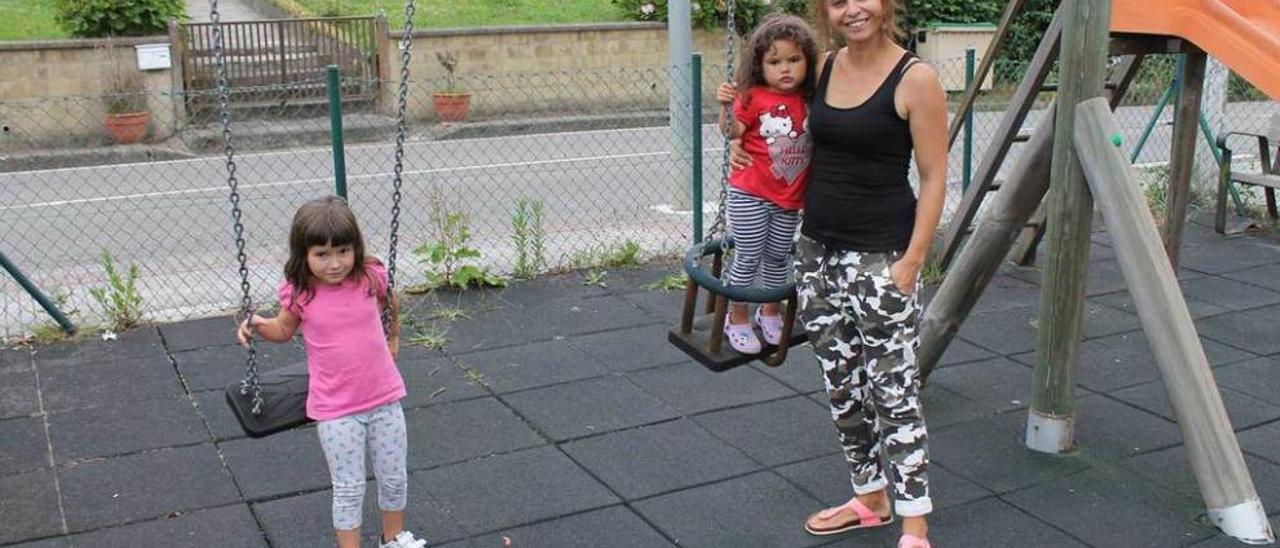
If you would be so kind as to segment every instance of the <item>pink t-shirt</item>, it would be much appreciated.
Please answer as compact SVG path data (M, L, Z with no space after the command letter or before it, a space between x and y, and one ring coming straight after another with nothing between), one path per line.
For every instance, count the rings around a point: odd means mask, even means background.
M281 283L278 295L281 306L301 318L300 328L304 339L310 378L306 411L309 418L320 421L336 419L397 401L406 395L404 382L391 356L382 326L380 306L377 295L385 294L388 282L386 267L374 261L365 264L369 280L348 279L337 285L314 284L314 297L308 300L300 294L296 303L292 300L293 286L287 280ZM373 293L369 289L370 280L376 285Z

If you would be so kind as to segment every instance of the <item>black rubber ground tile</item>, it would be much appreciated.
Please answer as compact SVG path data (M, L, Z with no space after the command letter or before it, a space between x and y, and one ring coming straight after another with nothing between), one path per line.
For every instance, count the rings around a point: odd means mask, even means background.
M561 274L540 276L534 279L514 282L501 294L502 300L515 306L536 309L551 301L567 301L608 295L610 288L584 284L583 272L575 272ZM606 278L607 282L615 273L610 269L606 269L611 273Z
M455 548L491 548L504 546L504 538L510 540L512 546L571 548L644 548L674 546L633 512L624 506L613 506L608 508L573 515L483 536L449 545Z
M10 545L4 545L8 548L78 548L72 542L71 537L59 537L42 540Z
M1038 320L1038 313L1034 307L1022 308L998 311L978 312L971 314L961 326L957 334L960 338L1003 355L1025 352L1034 349L1036 337L1034 322Z
M1273 404L1280 405L1280 358L1272 357L1261 357L1217 368L1214 372L1214 376L1219 385L1240 391Z
M33 364L33 358L31 350L26 347L13 348L5 346L0 346L0 375L16 372L32 370Z
M646 291L622 294L621 298L633 304L668 329L672 328L678 325L683 305L684 294L683 290L670 290L668 291ZM706 293L702 291L702 302L705 302Z
M1183 281L1179 282L1183 292L1186 296L1215 304L1233 310L1240 310L1254 308L1280 302L1280 292L1265 289L1252 285L1221 277L1208 277Z
M456 366L451 359L444 357L406 359L402 356L398 363L402 377L406 385L407 395L401 402L404 408L409 409L429 405L440 404L485 396L489 393L477 383L468 380L461 369Z
M801 526L806 515L819 507L819 502L769 471L653 498L633 504L634 508L669 537L678 539L681 546L779 546L794 547L815 546L825 540L807 534Z
M826 408L803 396L710 413L696 417L696 421L718 438L742 450L753 458L769 466L803 460L839 451L835 429Z
M996 357L996 354L974 345L958 337L951 340L939 361L936 368L941 368L959 364L982 360Z
M501 396L504 400L540 432L554 440L558 441L668 420L680 416L679 412L637 387L622 376L607 376Z
M1160 548L1187 544L1211 536L1212 530L1198 522L1200 500L1175 493L1113 464L1003 496L1006 501L1092 545Z
M1155 449L1174 445L1182 441L1181 433L1176 424L1151 414L1099 395L1086 396L1078 394L1075 417L1075 444L1090 455L1116 459Z
M42 470L34 472L16 475L0 475L0 492L4 495L0 502L0 524L5 524L0 529L0 544L51 536L61 533L61 523L53 470Z
M116 361L137 358L152 358L164 356L166 351L156 326L146 325L117 334L116 340L105 340L100 337L86 337L79 340L34 347L35 361L39 366L54 366L92 362Z
M1090 297L1121 291L1128 288L1116 259L1091 261L1087 274L1086 295ZM1043 278L1042 263L1038 263L1037 266L1013 270L1009 275L1030 283L1034 283L1038 287ZM1179 277L1185 276L1199 276L1200 274L1188 272L1182 272ZM1038 296L1029 304L1034 304L1040 302Z
M1019 410L1010 413L968 421L963 424L929 433L931 460L983 488L998 493L1004 493L1034 485L1079 472L1090 467L1090 462L1079 455L1049 455L1028 450L1024 445L1026 414Z
M46 438L44 421L43 417L35 416L0 420L0 475L7 475L50 467L48 444Z
M469 288L465 290L449 287L439 288L423 295L404 295L402 309L405 313L420 318L429 318L443 310L461 310L470 314L507 307L512 305L502 297L516 286L509 286L505 288ZM516 282L517 285L524 282Z
M631 303L619 297L608 295L598 297L551 301L540 303L536 306L508 311L507 321L515 328L528 334L535 340L542 340L560 336L567 337L580 334L603 331L655 323L654 319Z
M1228 308L1199 299L1184 293L1184 300L1192 318L1197 319L1228 312ZM1133 302L1131 294L1127 291L1121 291L1114 293L1093 297L1091 301L1122 310L1129 313L1137 314L1136 306Z
M939 545L963 547L1016 547L1071 548L1087 546L1052 526L1034 518L1005 502L992 498L987 498L931 515L929 520L930 538ZM1104 544L1101 546L1125 546L1122 544ZM884 544L887 548L893 544Z
M412 474L410 492L428 493L464 530L480 534L507 529L557 516L614 505L621 501L554 447L541 447L510 454L494 456Z
M1034 277L1029 281L1016 275L997 275L992 278L983 291L981 296L973 308L971 312L987 312L1032 306L1040 301L1040 290L1038 285L1039 277L1038 272L1034 272Z
M928 381L930 388L940 387L980 403L1000 412L1027 407L1032 383L1031 378L1032 370L1024 365L1004 358L996 358L988 360L968 363L940 369L933 372Z
M813 352L811 345L805 344L789 349L786 361L779 366L771 367L759 362L752 363L750 367L782 382L798 392L806 394L825 391L822 369Z
M1231 388L1219 385L1219 393L1223 401L1233 428L1237 430L1244 429L1280 418L1280 407ZM1176 421L1163 381L1156 381L1142 385L1112 392L1108 395L1157 414L1171 421Z
M1079 353L1079 366L1077 370L1077 382L1088 389L1103 392L1150 382L1161 378L1145 333L1141 330L1083 341ZM1250 359L1253 355L1206 338L1201 337L1201 343L1211 366L1218 366ZM1034 365L1035 353L1018 354L1014 359L1028 365Z
M184 513L153 520L99 530L75 536L72 541L78 546L100 548L132 548L142 546L216 546L228 548L255 548L268 546L247 505L242 504Z
M573 337L567 339L568 343L612 370L622 372L687 361L690 357L668 342L667 334L671 326L663 325L647 325L637 327Z
M201 419L190 400L184 395L136 401L113 401L98 407L48 414L49 431L55 460L60 463L87 458L112 456L145 450L192 444L210 440Z
M704 429L692 421L686 419L618 432L561 445L564 452L627 500L633 500L758 470L759 466L738 450L716 439Z
M1259 426L1237 433L1237 438L1241 447L1245 451L1271 461L1280 463L1280 422L1276 422Z
M246 435L231 410L225 399L225 392L221 390L214 390L195 393L191 396L196 400L196 411L207 424L215 440L220 441L245 437Z
M169 398L185 394L169 360L164 356L157 358L143 358L50 367L37 365L45 412L54 412L94 407L114 402Z
M244 378L246 374L247 352L243 347L237 345L212 347L180 352L172 354L179 373L185 381L190 391L221 389ZM306 361L306 355L301 347L292 343L279 344L269 343L260 343L255 346L255 360L260 372L268 371L294 363Z
M1267 288L1276 291L1280 291L1280 264L1272 264L1270 265L1262 266L1223 274L1224 277L1243 282Z
M687 415L734 406L790 396L796 393L793 389L750 367L740 367L720 373L713 372L694 362L687 362L629 373L628 377L645 391L656 396L670 406Z
M39 412L39 400L35 372L32 368L24 370L13 370L6 372L0 372L0 419L29 416Z
M493 454L541 445L547 443L523 421L496 399L489 397L410 410L405 413L408 429L409 451L409 468L413 470L462 461Z
M469 317L450 322L439 322L434 329L446 339L445 348L448 355L459 355L487 349L515 346L546 338L540 333L525 329L509 321L510 308L505 308L500 310L473 314ZM413 331L405 329L403 344L412 344Z
M228 315L159 325L159 331L163 338L168 351L174 353L201 348L220 346L229 346L238 344L235 337L236 321L233 316Z
M308 427L283 432L261 439L239 439L220 443L220 448L246 499L252 501L327 487L330 483L327 465L315 428Z
M1280 304L1267 307L1204 319L1196 322L1198 330L1202 335L1260 355L1270 355L1280 352L1280 337L1276 336L1276 318L1280 316Z
M326 490L254 504L253 508L259 517L271 545L278 548L309 548L335 545L332 515L332 491ZM465 537L467 534L432 502L425 491L410 488L408 492L408 505L406 509L406 528L420 538L436 543ZM361 534L364 546L376 546L376 536L380 534L380 512L378 508L376 482L370 481L366 485L362 509Z
M663 281L665 277L678 274L683 276L684 272L679 261L669 259L644 264L634 267L605 268L608 273L606 281L611 292L618 295L645 291L653 291L658 283Z
M1217 235L1216 240L1203 243L1185 243L1179 259L1180 266L1202 272L1213 274L1218 274L1243 270L1259 266L1276 264L1280 261L1275 244L1257 238L1227 238Z
M927 427L931 431L944 428L948 428L974 419L993 415L997 413L995 406L987 402L974 400L955 393L943 387L931 384L923 389L921 397L923 411L925 415ZM824 393L814 396L815 400L825 407L829 406L829 400Z
M1172 490L1188 498L1199 502L1201 514L1205 511L1199 486L1193 474L1185 446L1180 445L1176 447L1140 455L1119 462L1122 467L1166 489ZM1280 466L1251 455L1245 454L1245 462L1256 491L1267 510L1275 513L1275 507L1280 498Z
M551 340L512 347L478 352L456 357L456 362L483 375L484 384L498 394L605 375L610 372L593 359L569 346L564 340Z
M178 512L229 504L240 499L231 477L222 466L212 445L200 445L84 462L71 467L59 468L58 473L68 527L73 532L159 517Z
M816 511L824 507L833 506L845 503L853 496L849 465L842 454L832 454L807 461L778 468L777 472L820 501L822 505L811 510ZM933 463L928 469L930 495L936 510L949 508L992 496L990 492Z

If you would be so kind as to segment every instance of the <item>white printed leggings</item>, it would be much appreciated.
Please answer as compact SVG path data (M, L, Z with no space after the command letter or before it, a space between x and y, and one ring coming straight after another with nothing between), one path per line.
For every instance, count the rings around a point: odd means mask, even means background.
M383 511L402 511L407 505L407 435L403 409L398 401L360 413L333 420L318 422L317 432L328 463L333 489L333 523L336 530L352 530L360 527L366 479L366 450L373 464L378 486L379 508Z

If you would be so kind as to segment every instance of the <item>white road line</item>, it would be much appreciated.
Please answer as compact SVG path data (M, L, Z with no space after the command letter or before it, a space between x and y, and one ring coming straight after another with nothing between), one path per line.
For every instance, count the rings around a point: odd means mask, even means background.
M625 154L570 158L464 166L406 171L404 176L477 171L501 168L508 168L569 163L581 163L607 160L667 156L671 151L657 151ZM0 207L0 211L50 208L71 205L187 195L227 191L225 185L192 189L164 191L45 202L12 206ZM332 178L309 178L267 183L239 185L241 190L303 185L330 182ZM348 181L389 177L394 176L391 171L378 173L349 176ZM723 149L705 149L704 153L719 152Z

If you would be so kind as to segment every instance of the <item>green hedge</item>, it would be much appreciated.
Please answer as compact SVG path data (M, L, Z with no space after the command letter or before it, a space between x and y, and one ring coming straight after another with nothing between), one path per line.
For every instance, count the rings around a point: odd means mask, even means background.
M167 32L169 18L186 19L186 5L184 0L54 0L55 16L59 24L73 36L84 38L100 38L114 36L143 36L163 34Z

